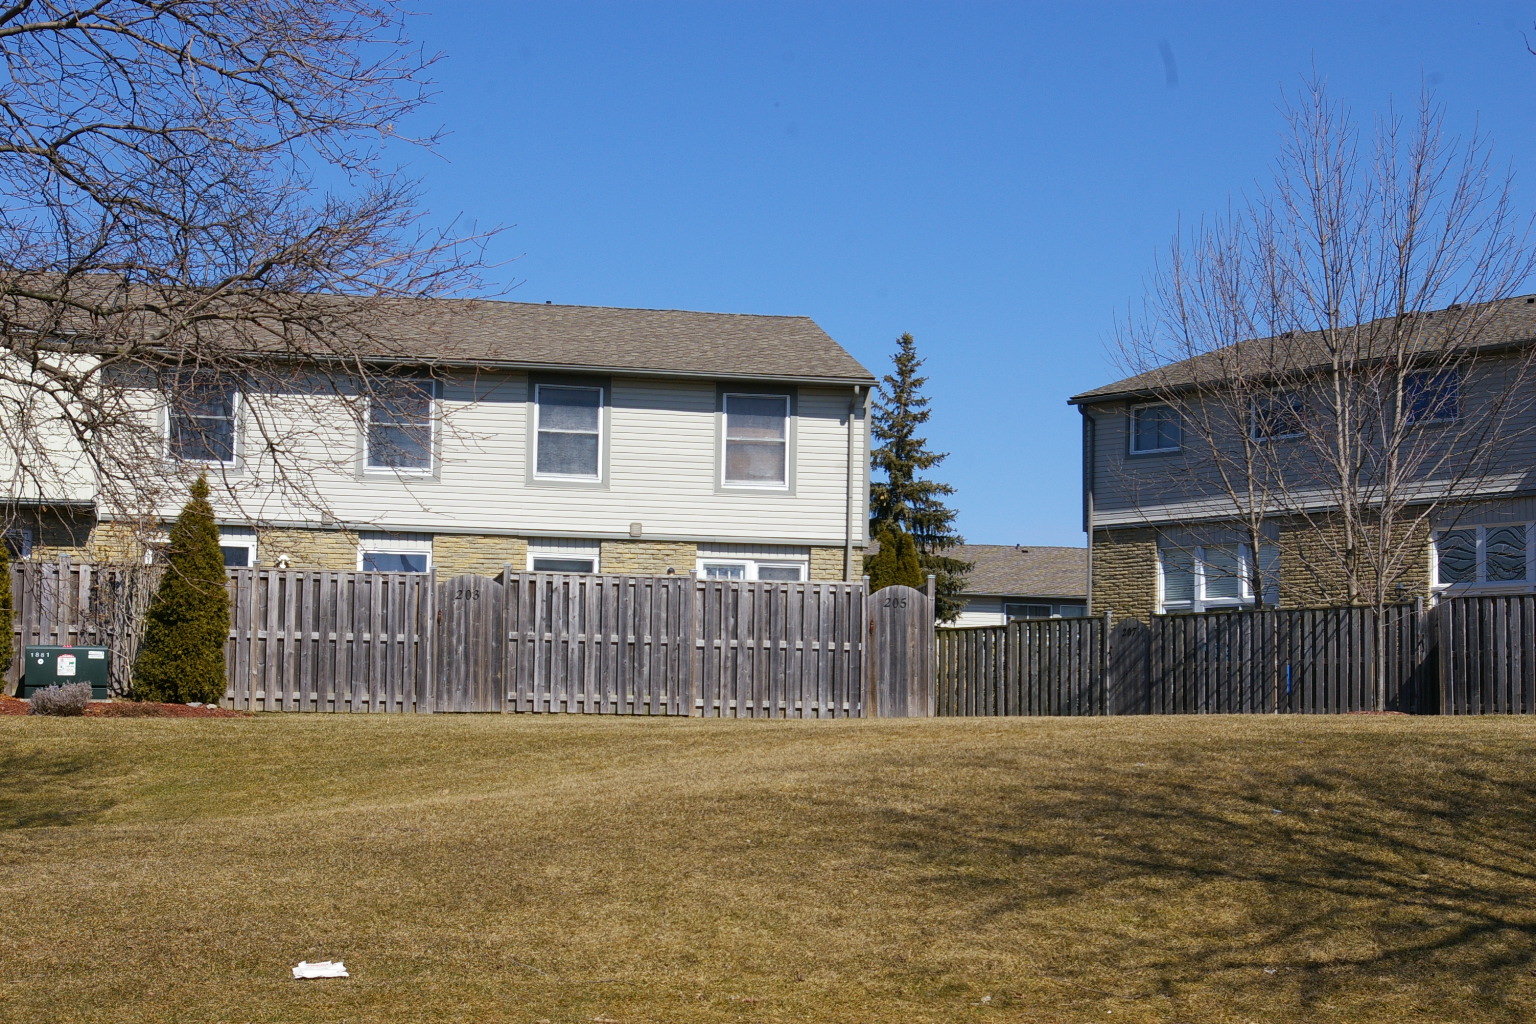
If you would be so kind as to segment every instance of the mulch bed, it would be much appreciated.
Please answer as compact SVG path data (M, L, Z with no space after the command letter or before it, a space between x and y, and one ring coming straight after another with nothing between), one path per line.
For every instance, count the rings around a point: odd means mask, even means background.
M113 717L214 718L248 717L252 713L216 707L192 707L182 704L114 700L107 702L94 702L87 706L83 717ZM30 713L30 702L12 697L0 696L0 715L26 715Z

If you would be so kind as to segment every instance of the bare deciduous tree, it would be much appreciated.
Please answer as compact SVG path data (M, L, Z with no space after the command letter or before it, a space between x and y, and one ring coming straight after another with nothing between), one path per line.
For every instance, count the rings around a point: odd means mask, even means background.
M116 515L147 514L178 500L188 476L167 450L167 415L183 434L170 445L192 455L225 446L234 396L267 396L240 408L243 442L267 485L298 504L317 501L314 474L338 467L342 457L315 436L316 424L344 409L364 428L362 408L395 363L414 363L406 319L433 315L407 299L476 289L482 238L427 228L419 218L416 181L386 168L382 150L396 142L431 147L435 137L404 138L396 129L426 100L428 58L408 41L395 0L19 0L0 16L0 427L0 443L10 461L3 498L12 503L82 495ZM227 477L212 481L237 502L242 484Z
M1425 541L1470 502L1500 490L1509 443L1533 428L1532 313L1506 299L1526 285L1536 264L1527 236L1528 219L1515 210L1509 177L1496 172L1486 140L1448 138L1441 113L1425 95L1411 117L1384 116L1366 142L1350 117L1314 80L1286 108L1288 132L1274 178L1224 217L1178 237L1155 277L1146 309L1119 333L1119 355L1149 397L1174 409L1182 425L1188 468L1183 497L1205 500L1209 518L1233 523L1256 553L1282 522L1296 543L1286 545L1287 575L1302 571L1333 602L1381 606L1399 599L1424 572ZM1252 592L1264 593L1258 558L1250 562Z

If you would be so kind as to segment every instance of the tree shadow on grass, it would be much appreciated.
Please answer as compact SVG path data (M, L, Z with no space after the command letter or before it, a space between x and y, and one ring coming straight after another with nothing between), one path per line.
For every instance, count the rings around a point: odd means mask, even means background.
M71 826L89 824L114 805L115 800L103 797L92 784L104 769L101 760L81 753L31 751L24 753L0 751L0 831L30 828Z
M1536 996L1531 971L1536 952L1536 781L1528 777L1528 757L1479 758L1454 741L1421 737L1413 749L1361 749L1305 762L1295 758L1226 758L1205 773L1196 765L1135 764L1136 756L1108 771L1058 772L1011 785L997 773L985 773L963 800L926 809L861 808L888 853L911 858L928 896L969 913L978 934L1013 928L1054 932L1039 944L1044 970L1124 998L1143 999L1216 986L1238 999L1276 998L1298 1013L1324 1010L1375 991L1417 1002L1477 1006L1476 1019L1522 1019L1525 1010L1504 1003ZM1267 997L1248 990L1270 984Z

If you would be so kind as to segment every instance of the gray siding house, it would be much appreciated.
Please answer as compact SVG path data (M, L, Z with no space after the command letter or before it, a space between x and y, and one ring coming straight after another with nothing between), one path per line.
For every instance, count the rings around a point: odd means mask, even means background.
M1087 595L1087 550L1079 547L966 544L952 549L951 556L973 563L961 597L964 606L958 618L950 626L999 626L1015 619L1075 617L1084 615Z

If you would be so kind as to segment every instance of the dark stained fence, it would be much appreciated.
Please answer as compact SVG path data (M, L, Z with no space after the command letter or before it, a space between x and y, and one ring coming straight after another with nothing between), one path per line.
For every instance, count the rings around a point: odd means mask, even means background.
M1436 659L1443 681L1440 710L1443 714L1536 714L1536 595L1511 596L1454 598L1442 601L1436 609Z
M1410 606L1393 606L1379 615L1370 608L1236 612L1156 617L1150 624L1101 618L1022 621L998 627L948 629L938 632L940 715L1054 715L1336 713L1377 709L1425 712L1437 710L1436 673L1426 654L1430 642L1423 615Z

